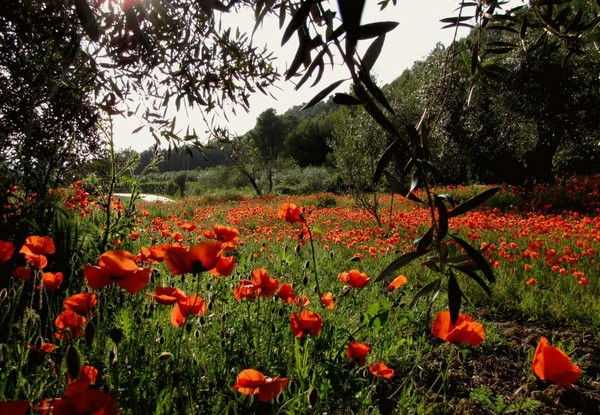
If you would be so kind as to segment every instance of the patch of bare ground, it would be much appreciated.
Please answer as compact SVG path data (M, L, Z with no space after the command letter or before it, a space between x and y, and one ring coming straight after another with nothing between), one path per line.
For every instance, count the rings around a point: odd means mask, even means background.
M415 390L427 403L428 413L443 414L506 414L593 415L600 414L600 335L567 324L551 325L521 320L516 316L509 317L490 313L480 313L475 317L493 328L492 337L478 347L438 347L411 372L394 377L410 376ZM545 336L554 344L559 341L570 347L572 360L582 368L582 376L574 385L565 388L537 380L531 370L531 359L541 336ZM394 390L394 385L380 386L378 391L380 412L384 414L397 413L396 402L387 394ZM436 343L440 341L432 337L431 341Z

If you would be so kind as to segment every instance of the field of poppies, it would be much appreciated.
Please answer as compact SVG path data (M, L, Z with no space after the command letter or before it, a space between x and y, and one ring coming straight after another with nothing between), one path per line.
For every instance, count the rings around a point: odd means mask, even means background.
M483 206L449 220L449 230L477 248L493 271L496 283L483 284L465 275L458 276L463 295L461 313L453 324L444 285L438 294L430 288L435 277L426 255L379 279L388 265L412 249L431 221L428 210L398 197L382 196L382 226L344 196L326 195L224 199L190 198L171 203L129 203L92 194L79 182L56 192L57 208L51 234L31 234L23 240L0 240L0 307L0 414L142 414L277 413L288 414L495 413L548 414L600 413L600 261L600 220L596 206L589 205L585 213L564 210L550 213L552 206L531 206L529 210ZM23 208L16 189L9 190L15 195L8 217ZM459 199L473 189L444 189ZM445 249L460 254L462 245L450 242Z

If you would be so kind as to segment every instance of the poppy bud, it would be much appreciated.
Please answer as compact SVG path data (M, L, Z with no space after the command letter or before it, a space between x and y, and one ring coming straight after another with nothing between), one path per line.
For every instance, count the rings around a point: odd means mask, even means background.
M8 297L8 292L6 288L5 288L0 291L0 301L3 301L7 299Z
M194 336L197 340L198 338L199 340L200 334L199 330L195 330Z
M174 356L169 352L163 352L158 356L158 360L168 360L172 358Z
M165 337L161 336L155 340L156 343L162 345L164 342L164 338Z
M305 275L305 276L302 283L304 284L302 285L307 285L308 283L308 276Z
M310 261L307 260L304 265L304 268L305 270L309 268L310 266Z
M200 325L204 325L205 323L205 319L202 315L200 318ZM200 337L199 336L199 334L197 334L196 338ZM195 332L198 333L198 331Z
M95 337L95 326L92 324L86 326L85 333L85 341L87 346L91 346Z
M311 390L309 394L308 395L308 401L309 405L311 408L315 406L317 404L318 400L318 393L316 389L315 388L311 388Z
M185 329L187 333L190 333L193 327L193 326L191 322L189 322L185 325Z
M113 342L118 345L120 343L124 336L124 331L118 327L114 327L109 331L109 335Z
M81 367L81 359L78 351L74 345L70 345L67 350L67 355L66 357L68 374L74 379L78 377Z
M294 249L296 253L299 253L300 251L300 246L298 243Z

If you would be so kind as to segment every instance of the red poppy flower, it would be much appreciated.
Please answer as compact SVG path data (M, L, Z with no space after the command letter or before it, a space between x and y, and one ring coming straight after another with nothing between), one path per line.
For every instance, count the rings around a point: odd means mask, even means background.
M102 254L98 260L98 266L86 265L84 268L84 274L91 288L99 289L115 282L132 295L143 289L148 283L151 272L151 268L139 268L135 261L135 256L129 252L124 250L111 250Z
M256 286L250 280L244 279L240 281L240 285L234 288L233 292L234 296L238 302L244 300L242 299L247 299L251 301L256 300L258 294Z
M28 345L28 349L38 354L39 355L44 356L54 351L54 350L57 346L51 343L45 342L41 342L41 343L39 347L34 344L30 344Z
M324 292L321 298L321 302L323 306L327 309L332 310L335 308L335 304L334 297L332 292Z
M533 372L539 379L553 383L564 387L569 386L577 381L581 374L581 369L576 365L571 363L570 359L563 350L549 345L548 341L545 337L541 337L538 344L533 358L532 367Z
M97 305L97 298L96 294L92 293L81 293L79 294L75 294L71 296L63 301L63 306L65 310L72 310L78 314L84 316L89 315L91 310Z
M155 299L158 303L166 305L171 305L176 303L180 301L186 300L187 296L185 294L182 290L178 288L168 287L156 287L155 293L147 292L147 295Z
M216 276L230 275L233 271L234 265L234 257L223 257L223 245L218 241L209 241L199 243L188 249L184 247L170 247L165 252L165 262L170 272L174 275L183 275L188 273L197 274L204 272L209 272Z
M310 300L307 296L303 294L298 297L295 297L294 300L294 305L300 307L306 307L310 304Z
M360 289L366 286L369 282L369 278L366 273L361 273L358 269L353 269L347 272L343 272L338 275L338 279L343 283L354 288Z
M306 310L302 310L298 316L294 313L291 314L290 323L291 330L294 336L298 338L304 337L306 334L310 334L312 336L317 336L320 332L322 328L322 319L317 313Z
M186 320L188 315L192 315L201 316L205 313L207 306L205 301L199 296L193 294L189 296L185 299L177 302L174 307L171 314L171 321L173 325L180 327L184 324Z
M456 344L467 343L473 346L479 345L485 338L485 334L482 325L474 320L471 316L460 314L455 325L451 324L450 311L446 310L438 313L432 324L432 331L435 336L445 341Z
M252 271L252 283L257 289L259 293L258 295L262 297L270 297L274 295L279 285L279 281L270 277L269 276L267 270L263 268L259 268Z
M280 218L285 220L290 223L298 223L296 222L304 223L305 221L303 214L305 210L294 204L290 203L286 203L280 207L278 213Z
M371 346L365 343L357 342L350 342L346 351L346 356L347 358L355 361L358 365L364 365L366 361L367 356L371 350Z
M90 385L95 383L98 375L98 370L94 367L90 365L83 365L78 376L76 380L68 379L68 385L65 391L64 395L69 398L80 394L84 392L88 389Z
M173 246L172 244L166 243L164 244L159 244L151 246L148 250L149 250L149 254L150 258L158 262L162 262L164 260L165 250Z
M291 284L287 283L282 283L277 293L277 296L282 299L282 300L288 304L292 303L296 297L293 290L293 286Z
M403 275L400 275L392 281L388 286L388 291L392 291L397 289L401 287L408 282L408 281L407 277Z
M530 278L526 283L528 285L535 285L537 282L538 281L534 278Z
M55 337L59 340L63 339L66 333L70 333L71 337L78 337L83 335L83 331L82 329L87 323L87 319L71 310L66 310L59 314L56 318L54 323L55 327L59 330L55 333Z
M23 246L20 251L22 254L24 249L31 253L36 254L55 254L55 246L52 238L47 236L30 236L27 237Z
M235 249L239 242L239 231L234 227L219 225L213 225L213 231L205 231L204 234L205 237L211 239L215 239L223 243L224 249L227 250Z
M14 252L14 246L12 242L0 240L0 263L3 263L9 261L12 256Z
M265 375L258 371L253 369L246 369L238 374L233 389L245 395L258 394L260 402L268 402L277 396L283 388L287 387L288 383L288 379L277 376L273 378L266 377Z
M53 415L117 415L117 407L115 399L110 395L98 390L88 389L81 393L70 397L63 398L47 399L42 401L39 407L34 408L41 411L42 415L50 413Z
M0 402L0 413L3 414L20 415L24 415L28 414L31 408L31 404L27 401L23 400L14 400L8 401Z
M42 283L36 289L42 289L42 287L48 290L54 290L59 288L63 281L63 276L62 272L53 273L47 272L42 274Z
M369 370L374 376L381 377L388 379L391 379L395 373L393 369L389 368L386 364L382 362L377 361L373 364L369 366Z
M20 280L25 282L30 281L32 272L31 273L32 269L28 267L21 266L14 269L12 272L13 277Z

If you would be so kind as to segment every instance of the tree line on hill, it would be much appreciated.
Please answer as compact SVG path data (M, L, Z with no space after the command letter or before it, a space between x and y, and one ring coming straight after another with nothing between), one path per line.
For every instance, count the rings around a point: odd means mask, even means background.
M475 32L451 46L451 51L439 43L424 60L416 62L396 79L382 88L395 112L393 122L398 126L418 124L425 108L436 108L430 112L438 114L440 127L433 132L429 146L432 160L445 175L439 180L448 183L470 182L501 183L548 182L559 176L597 172L600 168L600 98L597 71L599 60L565 53L527 53L517 49L501 57L503 66L487 68L491 77L483 82L475 82L470 78L468 56L475 41ZM160 171L177 171L221 165L236 165L252 182L263 176L263 191L270 192L272 177L283 159L301 166L338 166L347 184L364 189L369 188L376 163L387 145L386 132L360 107L336 105L332 97L305 110L298 105L279 115L271 108L260 114L253 129L233 142L224 144L216 141L195 152L193 159L184 153L171 153L159 166ZM450 52L453 60L451 73L443 74L444 61ZM453 78L449 88L442 88L441 82L444 76ZM152 150L141 152L141 165L151 157ZM508 44L509 38L499 33L497 43ZM398 168L406 161L400 158L396 162Z

